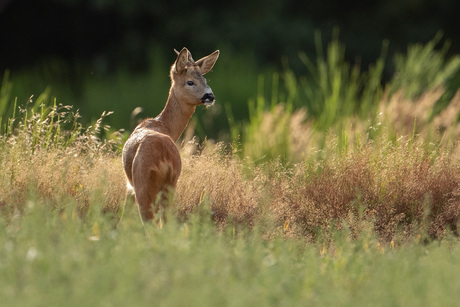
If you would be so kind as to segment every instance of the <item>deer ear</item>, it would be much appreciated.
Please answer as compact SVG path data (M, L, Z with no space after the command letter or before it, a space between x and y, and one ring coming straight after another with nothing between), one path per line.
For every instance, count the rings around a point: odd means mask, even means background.
M219 50L216 50L216 51L209 55L200 59L194 63L199 66L201 69L201 73L204 75L210 71L213 67L219 56Z
M182 73L186 68L189 56L189 51L185 47L179 52L175 51L178 55L178 56L174 65L175 65L175 69L177 73Z

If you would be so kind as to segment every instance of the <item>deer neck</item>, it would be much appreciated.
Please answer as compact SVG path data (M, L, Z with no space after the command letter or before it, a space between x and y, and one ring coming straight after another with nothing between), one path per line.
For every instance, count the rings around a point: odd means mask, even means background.
M164 109L157 118L157 121L164 127L171 138L175 141L179 138L185 129L191 117L195 111L195 106L189 104L184 102L181 103L176 96L173 88L171 88L169 96Z

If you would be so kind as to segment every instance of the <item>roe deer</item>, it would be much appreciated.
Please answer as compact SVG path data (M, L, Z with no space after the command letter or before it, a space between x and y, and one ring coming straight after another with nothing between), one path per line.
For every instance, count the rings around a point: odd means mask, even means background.
M140 215L143 221L152 220L157 209L154 209L155 202L159 200L160 204L166 201L168 189L175 187L181 171L181 162L180 155L175 143L181 135L198 105L212 105L215 99L214 95L203 76L211 70L219 56L219 50L195 62L187 49L183 48L179 53L176 49L177 58L170 71L171 86L166 104L162 112L155 118L146 119L137 126L124 145L122 156L124 168L129 184L133 187L136 200L138 204Z

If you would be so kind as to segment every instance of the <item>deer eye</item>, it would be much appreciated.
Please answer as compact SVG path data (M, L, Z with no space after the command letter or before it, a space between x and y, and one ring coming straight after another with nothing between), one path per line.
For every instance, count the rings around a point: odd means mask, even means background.
M192 86L195 84L193 81L187 81L187 85Z

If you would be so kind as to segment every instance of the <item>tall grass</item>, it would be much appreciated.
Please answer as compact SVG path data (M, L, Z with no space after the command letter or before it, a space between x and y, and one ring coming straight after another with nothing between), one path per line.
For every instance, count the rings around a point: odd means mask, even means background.
M407 54L396 54L394 57L394 63L396 71L395 75L389 85L389 93L393 94L402 89L406 98L415 99L421 96L422 94L440 87L445 87L449 80L454 77L459 70L460 66L460 57L457 55L450 58L446 57L450 44L449 40L445 42L440 50L435 49L442 39L442 34L438 33L430 42L425 45L417 44L408 46Z
M341 148L339 136L329 135L326 142L328 159L318 158L316 152L299 164L287 164L277 158L257 165L248 164L225 150L223 145L203 145L201 149L191 141L182 149L183 169L176 192L174 215L185 221L192 215L200 212L202 206L209 206L213 221L222 227L232 224L250 228L262 222L267 237L280 232L314 242L337 227L349 227L356 236L365 225L372 225L378 237L383 241L404 240L411 237L443 238L450 230L456 232L460 211L459 190L460 174L458 159L450 153L458 151L458 147L443 148L440 143L430 144L415 137L402 137L395 141L388 141L384 134L376 141L362 139ZM0 203L7 217L12 218L25 210L28 196L31 192L59 210L74 202L79 209L78 214L83 218L90 209L119 214L125 199L125 178L117 149L117 139L102 141L99 136L103 126L100 120L94 126L84 129L75 123L77 115L62 107L51 107L31 116L32 111L25 111L11 134L2 138L2 153L0 161L2 167ZM58 128L67 122L72 122L72 130L64 131ZM402 230L405 236L398 237Z
M5 122L7 121L7 119L11 117L11 116L8 111L12 85L9 81L9 71L5 71L4 75L0 89L0 133L2 133L7 130L6 129L7 124L8 123L3 123L5 118ZM14 108L16 107L15 105Z
M300 53L300 58L307 68L309 75L300 78L301 90L305 96L301 98L306 102L302 104L315 119L315 127L321 130L326 130L346 118L356 114L362 115L366 115L370 112L375 110L375 106L381 98L383 91L381 82L388 45L387 40L383 43L381 56L374 65L371 65L367 71L361 72L361 68L358 64L352 65L345 60L345 47L340 44L338 37L338 31L336 30L325 54L322 47L321 35L317 32L315 37L317 49L317 57L314 63L307 57L305 53Z
M439 141L443 139L447 144L457 136L457 120L459 112L458 98L460 58L456 55L446 60L447 44L441 52L434 49L441 36L437 36L426 46L409 46L407 55L396 55L395 60L396 74L387 84L383 83L382 76L385 64L388 42L383 43L381 57L365 71L361 71L359 66L353 65L345 61L345 49L336 38L329 44L325 56L323 50L320 36L317 32L317 60L312 62L304 53L299 55L308 70L307 76L296 76L288 69L281 76L273 74L271 95L259 88L257 98L249 103L250 118L248 124L243 127L234 121L230 111L230 121L234 143L241 148L241 156L257 163L280 157L285 161L297 163L306 159L312 152L317 153L319 157L327 157L326 139L329 132L339 136L339 151L347 147L349 142L353 142L357 139L376 139L383 133L393 140L401 136L422 134L427 141Z
M18 108L15 118L9 119L7 130L0 138L0 146L2 150L0 157L1 172L0 181L0 204L3 212L9 219L20 213L25 209L27 199L31 193L36 195L58 209L64 207L73 199L77 201L80 215L84 215L89 208L90 199L95 195L104 195L104 203L99 204L104 211L117 211L120 203L119 194L113 193L114 189L124 190L123 176L118 167L119 158L114 149L119 144L120 139L101 138L104 127L102 120L105 114L93 125L85 128L79 123L79 112L72 112L72 108L68 106L56 105L47 106L31 101L31 107L24 109Z

